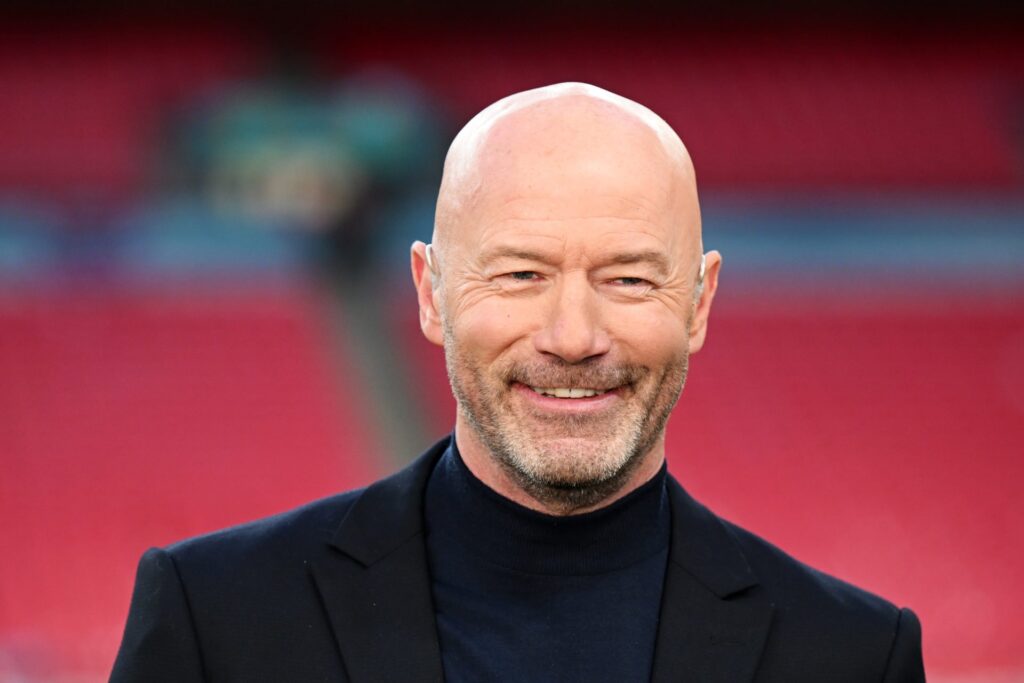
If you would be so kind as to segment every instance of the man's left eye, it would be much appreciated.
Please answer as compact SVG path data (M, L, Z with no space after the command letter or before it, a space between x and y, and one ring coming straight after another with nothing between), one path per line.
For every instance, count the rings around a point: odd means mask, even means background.
M648 283L645 279L637 277L621 277L616 279L612 282L628 286L636 286L648 284Z

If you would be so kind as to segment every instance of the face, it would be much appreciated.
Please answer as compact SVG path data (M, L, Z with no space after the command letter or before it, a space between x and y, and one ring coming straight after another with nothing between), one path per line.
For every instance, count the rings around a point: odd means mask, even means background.
M559 163L548 178L543 165L526 165L530 172L507 171L462 216L462 229L437 257L437 290L433 294L450 379L467 435L480 443L517 485L541 502L580 508L594 504L618 490L645 458L663 449L664 425L683 388L690 352L700 347L704 320L697 291L699 263L697 225L680 226L680 220L698 221L696 208L679 199L666 174L643 175L644 168L622 169L620 158L601 166L588 159L586 164Z
M532 312L524 301L522 305L489 323L481 318L457 322L444 318L444 342L448 372L461 415L483 444L521 488L543 503L588 507L619 489L648 452L662 440L666 421L682 389L687 374L688 352L685 345L667 345L669 332L664 324L643 315L619 319L624 330L631 319L642 328L664 334L633 335L632 343L618 341L605 352L582 355L539 350L545 343L530 336ZM542 292L527 294L526 290L545 287L537 270L516 270L500 276L542 308L550 304L540 301L554 294ZM642 287L625 275L609 287Z

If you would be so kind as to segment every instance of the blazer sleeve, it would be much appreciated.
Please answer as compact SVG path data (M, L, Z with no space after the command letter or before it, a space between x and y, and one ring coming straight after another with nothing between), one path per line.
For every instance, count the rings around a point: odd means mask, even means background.
M910 609L902 608L900 612L896 628L896 633L890 654L883 683L925 683L925 676L922 654L921 637L921 626L917 617Z
M199 647L189 607L178 572L171 556L164 550L153 548L144 553L139 563L131 604L121 645L110 678L110 683L157 683L161 682L200 683L204 678Z

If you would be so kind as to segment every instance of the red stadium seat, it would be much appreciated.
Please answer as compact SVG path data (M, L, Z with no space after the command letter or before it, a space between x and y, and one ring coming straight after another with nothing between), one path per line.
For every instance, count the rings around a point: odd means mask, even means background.
M51 680L56 673L79 672L106 676L116 651L130 598L135 561L146 548L287 509L300 503L366 483L380 473L381 463L358 387L347 385L338 393L336 377L352 377L325 337L317 295L303 287L247 288L223 291L131 291L79 288L0 297L0 518L3 522L0 570L0 680Z

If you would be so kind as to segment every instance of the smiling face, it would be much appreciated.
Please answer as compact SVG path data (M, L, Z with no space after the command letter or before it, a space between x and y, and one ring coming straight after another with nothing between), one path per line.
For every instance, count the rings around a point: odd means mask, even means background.
M699 217L689 161L666 144L661 132L618 102L572 92L548 98L497 116L460 148L458 138L446 166L432 256L436 274L428 274L425 245L413 245L413 270L420 296L422 325L429 339L444 345L450 380L459 405L456 434L464 461L480 479L506 496L536 509L565 514L609 503L653 476L663 460L664 425L684 385L690 353L700 348L717 276L718 254L710 254L702 292L698 290L700 263Z

